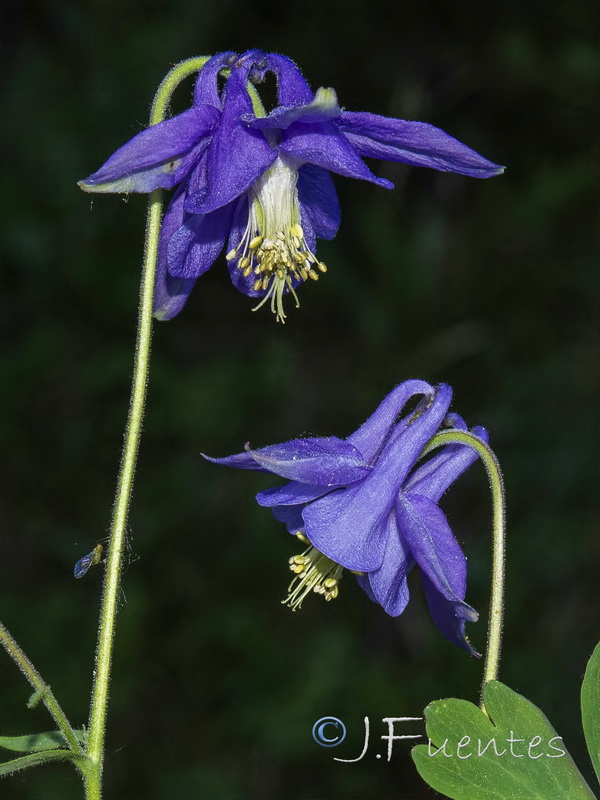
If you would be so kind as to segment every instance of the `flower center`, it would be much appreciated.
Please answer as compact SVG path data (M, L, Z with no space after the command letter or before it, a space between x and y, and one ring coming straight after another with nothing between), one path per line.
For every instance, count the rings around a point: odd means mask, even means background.
M299 303L294 286L309 279L318 280L319 272L327 272L327 267L317 259L308 246L300 222L300 211L297 188L298 172L284 156L279 155L271 167L255 181L249 191L249 219L240 243L225 256L230 261L237 259L237 268L243 271L244 277L255 276L253 291L266 291L262 301L252 310L257 310L270 299L270 307L278 322L284 323L286 317L283 307L283 294L292 293L298 309Z
M299 609L306 596L312 591L323 596L326 601L330 601L338 596L343 567L326 556L313 546L311 544L302 554L293 556L289 561L289 567L295 576L288 588L288 596L282 603L286 604L293 610ZM308 542L307 538L300 532L295 535L304 543Z

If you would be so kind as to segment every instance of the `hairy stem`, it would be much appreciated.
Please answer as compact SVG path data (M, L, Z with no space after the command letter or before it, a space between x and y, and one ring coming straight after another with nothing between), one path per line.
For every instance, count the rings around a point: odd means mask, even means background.
M96 653L96 667L91 701L87 755L92 764L84 777L87 800L101 800L101 779L103 763L107 708L120 580L128 517L145 405L151 347L153 299L159 236L162 213L162 190L150 193L148 207L132 385L122 456L118 478L110 531ZM187 60L175 66L167 75L157 90L150 113L150 126L165 120L172 92L185 77L200 70L209 59L205 56Z
M7 652L23 673L39 698L45 705L64 737L71 751L79 755L84 756L83 750L74 733L73 729L60 705L54 696L49 685L45 683L40 674L3 624L0 622L0 642Z
M505 494L503 478L499 462L492 450L485 442L469 432L452 429L437 433L430 441L421 455L423 456L440 446L452 444L463 444L472 448L481 458L487 473L492 496L493 512L493 544L491 590L487 643L482 688L489 681L498 679L499 666L501 654L502 635L504 608L505 538ZM485 710L482 699L481 706Z

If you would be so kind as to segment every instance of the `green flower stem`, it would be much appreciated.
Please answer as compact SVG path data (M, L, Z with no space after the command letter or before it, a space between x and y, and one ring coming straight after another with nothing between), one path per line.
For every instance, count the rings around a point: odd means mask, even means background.
M87 755L92 764L84 778L87 800L101 800L101 779L103 763L107 707L118 597L127 523L145 404L151 345L153 299L159 236L163 203L161 190L156 190L149 195L135 352L133 380L122 456L115 497L109 540L96 653L96 664L90 711ZM165 120L172 93L182 80L203 67L210 57L198 57L181 62L169 72L159 87L153 101L150 116L150 126Z
M151 109L149 125L151 126L157 124L166 118L167 113L172 94L182 80L195 72L199 72L204 65L210 60L210 56L202 56L188 59L181 62L173 67L160 84L154 97ZM148 234L146 238L148 241Z
M452 444L463 444L472 448L480 457L487 471L493 503L493 548L491 592L487 642L482 689L488 681L497 680L501 653L504 606L505 540L505 494L503 478L499 462L494 453L486 443L471 433L454 429L440 432L431 439L421 455L423 456L440 446ZM485 712L485 707L482 699L481 706Z
M64 737L71 751L76 754L83 757L84 753L64 712L53 694L49 685L45 683L40 674L3 624L0 622L0 642L13 660L21 670L36 693L48 710Z

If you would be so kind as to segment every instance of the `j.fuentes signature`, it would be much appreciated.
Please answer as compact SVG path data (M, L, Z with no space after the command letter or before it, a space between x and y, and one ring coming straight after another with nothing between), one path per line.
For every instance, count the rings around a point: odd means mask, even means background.
M560 758L566 755L566 751L560 746L563 737L555 736L545 742L539 735L528 739L519 737L511 730L508 738L496 737L488 739L473 738L467 735L456 741L447 738L440 746L434 745L428 738L428 753L430 757L467 759L473 757L493 756L500 758L506 755L513 758ZM346 739L346 725L337 717L324 717L316 721L312 730L313 739L320 745L326 747L336 747ZM423 721L423 717L387 717L382 719L382 724L387 727L387 732L377 738L386 743L386 761L391 761L395 741L425 738L423 734L396 734L395 724ZM371 735L370 719L367 715L364 719L365 736L361 753L355 758L342 758L334 757L334 760L343 763L355 763L362 760L368 754ZM376 753L374 758L381 759L382 753Z

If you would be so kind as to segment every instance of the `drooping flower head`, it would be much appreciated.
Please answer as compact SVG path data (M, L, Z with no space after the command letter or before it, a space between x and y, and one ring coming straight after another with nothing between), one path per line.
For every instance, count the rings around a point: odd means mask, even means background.
M448 445L420 464L419 454L442 425L466 431L467 427L460 415L448 413L452 391L445 383L434 387L420 380L408 380L394 389L362 426L345 440L334 437L297 439L255 450L246 445L245 452L223 458L204 458L225 466L269 472L289 480L284 486L264 490L257 495L258 505L270 507L277 520L286 524L288 531L307 545L303 553L289 559L294 577L285 602L296 609L312 590L330 600L336 597L344 569L355 573L362 589L392 617L401 614L409 600L407 577L414 565L419 567L432 619L446 638L476 655L465 634L465 622L478 620L478 614L466 601L466 560L438 503L442 495L477 457L472 448L457 444ZM471 432L487 442L486 430L476 426ZM415 409L406 412L406 405L417 396L422 396Z
M155 300L155 317L168 320L181 311L197 278L213 264L225 246L230 275L235 286L248 296L262 298L256 308L268 301L279 322L284 320L283 296L291 293L297 302L296 289L304 280L316 280L327 267L316 257L316 238L333 239L339 227L340 211L330 172L393 188L392 182L375 176L363 161L363 157L395 161L481 178L495 176L504 170L441 130L426 123L393 119L365 112L348 112L339 107L335 90L321 88L313 93L295 63L284 56L252 49L240 56L230 52L216 55L199 71L191 109L141 132L113 154L101 168L78 185L88 192L149 192L157 188L176 189L162 223ZM256 89L269 71L276 76L278 105L266 116Z

